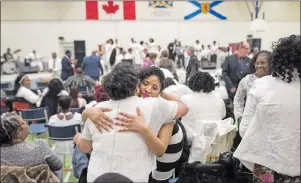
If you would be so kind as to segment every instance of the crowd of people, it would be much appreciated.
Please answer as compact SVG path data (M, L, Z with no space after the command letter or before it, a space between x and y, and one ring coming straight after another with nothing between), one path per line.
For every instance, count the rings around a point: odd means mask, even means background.
M217 86L214 78L208 72L200 71L202 61L217 62L217 51L220 49L215 41L207 50L197 40L195 46L187 46L185 53L180 41L175 40L167 49L158 51L158 47L152 38L144 48L144 42L137 43L133 38L131 42L132 46L126 54L117 42L110 39L107 43L102 57L104 68L100 62L100 58L94 50L90 56L85 57L81 66L74 69L70 60L71 54L68 50L61 62L62 69L60 74L54 69L54 77L43 91L36 93L30 90L30 78L22 73L15 79L14 94L36 107L48 107L50 119L49 125L62 127L76 124L81 125L82 133L77 133L71 142L58 143L56 149L67 148L72 152L74 147L82 153L89 155L85 182L134 182L167 183L174 175L179 176L183 165L188 162L191 151L195 151L196 143L200 134L204 141L206 134L205 121L213 122L219 126L229 117L238 123L238 130L231 149L222 149L221 152L232 151L233 157L238 159L242 165L251 172L255 183L288 182L300 182L300 104L301 50L300 37L292 35L273 43L271 52L257 50L249 57L250 47L247 42L241 42L236 52L227 56L221 64L222 74L228 94L228 100L224 100L219 92L215 90ZM0 131L1 165L32 166L47 163L53 173L62 169L62 161L42 139L27 144L25 140L29 133L28 124L15 112L1 114ZM179 83L176 68L181 64L186 70L185 83ZM93 99L83 97L80 90L81 87L87 87ZM82 114L71 112L71 108L83 108ZM188 55L188 65L183 60L184 54ZM103 79L99 83L99 77L104 74ZM55 53L52 60L56 60Z
M118 39L109 39L102 47L101 51L94 50L81 64L81 66L89 76L95 79L107 72L115 65L123 60L127 60L139 66L146 66L158 64L163 50L161 46L157 44L153 38L150 38L149 41L142 41L138 42L131 38L129 45L125 45L121 46L118 41ZM37 67L36 71L52 71L53 77L62 78L63 80L73 74L78 61L72 58L71 50L66 51L64 56L60 59L55 51L53 52L50 59L43 58L34 50L25 57L25 65L29 66L32 68ZM232 48L227 46L225 47L219 46L217 42L215 41L208 45L201 44L197 39L191 48L195 49L195 54L200 62L200 67L204 69L206 63L207 67L211 65L217 69L221 68L221 65L227 55L232 55ZM187 50L190 49L187 45L183 46L180 40L174 40L173 42L169 43L166 49L168 53L168 57L167 58L175 62L176 68L182 68L185 70L189 62L190 55L187 54ZM19 54L22 50L17 50L12 53L10 48L7 48L7 50L3 55L4 62L12 61L23 62ZM253 47L248 58L252 58L259 50L257 47ZM100 69L100 73L95 70L94 68ZM43 59L49 60L44 63ZM128 46L128 50L124 48ZM85 63L89 60L89 64Z
M107 69L112 67L114 64L111 63L119 63L122 59L129 60L133 60L133 63L140 65L145 65L145 61L146 62L153 64L157 63L160 59L159 56L163 50L161 46L157 44L153 38L149 38L149 42L142 41L138 42L132 38L127 52L123 49L116 38L115 42L111 39L108 40L104 47L104 63ZM212 62L217 62L217 55L219 51L226 53L230 52L229 48L225 49L219 48L216 41L213 41L212 45L207 45L207 47L201 45L199 40L196 40L195 44L192 46L194 49L198 60L202 62L200 63L207 62L210 64ZM172 60L176 63L176 67L186 69L189 60L189 56L187 53L189 46L185 46L178 40L174 40L174 42L169 43L167 47L168 55L168 59ZM150 57L151 62L150 62L144 58Z

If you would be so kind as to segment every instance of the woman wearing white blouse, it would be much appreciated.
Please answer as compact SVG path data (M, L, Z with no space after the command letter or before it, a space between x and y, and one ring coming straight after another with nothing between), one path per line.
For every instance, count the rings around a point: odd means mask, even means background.
M75 125L80 125L82 128L83 124L81 114L77 113L72 113L70 110L71 101L71 97L69 96L64 95L59 97L58 102L59 109L57 114L51 116L49 120L48 125L59 127L63 127ZM55 149L54 151L58 153L72 154L74 144L72 140L67 140L69 141L59 141L55 142Z
M293 35L287 38L281 38L278 42L273 44L273 52L271 62L271 67L272 75L255 80L252 87L249 92L244 112L240 126L240 133L242 140L234 154L245 166L253 172L253 180L257 183L268 183L273 182L277 183L288 182L300 182L300 90L300 74L301 70L300 59L301 52L300 39Z
M106 113L109 118L114 119L119 116L119 113L124 112L135 115L137 107L142 111L145 119L149 126L149 130L145 132L143 136L135 132L119 132L119 128L114 126L110 132L104 131L101 134L91 120L87 120L82 134L77 134L74 138L74 140L80 150L86 153L91 152L91 156L88 169L87 182L93 182L99 176L105 173L112 172L119 173L129 178L135 182L148 182L150 172L155 168L156 158L147 145L151 146L154 142L153 139L157 139L157 135L161 127L164 123L169 122L176 118L182 117L187 113L188 109L186 105L179 101L167 101L163 99L153 98L142 99L137 96L137 91L139 94L138 79L138 75L130 64L126 63L119 63L103 80L103 85L104 90L112 100L104 102L98 103L96 107L84 111L83 116L84 122L87 118L91 119L98 107L113 109Z
M39 100L40 102L42 98L42 94L37 95L32 91L29 89L31 84L31 82L28 76L24 74L20 74L16 79L14 85L14 95L17 97L23 98L27 101L32 104L39 104Z
M105 66L106 71L110 70L111 69L109 61L110 61L110 57L112 52L114 48L114 41L111 39L109 39L105 45L104 48L104 54L103 58Z
M260 51L258 54L253 57L251 65L251 70L255 69L255 73L254 74L250 74L243 78L240 82L235 95L233 103L234 105L234 112L236 119L241 119L243 113L245 101L249 90L251 87L255 79L260 78L266 76L270 74L269 68L269 64L271 55L271 53L267 51Z
M158 48L156 43L155 43L153 38L151 38L149 39L149 43L148 47L149 53L157 53Z
M214 91L215 88L214 79L209 73L205 72L199 72L197 73L189 79L188 84L189 88L194 92L192 93L181 97L181 101L182 101L188 106L189 110L186 116L182 117L182 122L187 132L187 136L189 143L191 143L198 121L207 120L221 120L225 117L226 113L225 103L219 93Z

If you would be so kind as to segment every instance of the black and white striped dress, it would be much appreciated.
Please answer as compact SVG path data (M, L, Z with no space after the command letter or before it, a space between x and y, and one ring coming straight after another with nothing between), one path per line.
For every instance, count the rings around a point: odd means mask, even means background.
M183 133L181 127L177 124L175 124L172 132L172 136L166 151L162 157L157 157L157 169L152 171L151 177L149 182L153 183L154 182L158 182L163 183L168 182L169 178L171 178L174 170L180 157L181 157L184 143L183 138Z

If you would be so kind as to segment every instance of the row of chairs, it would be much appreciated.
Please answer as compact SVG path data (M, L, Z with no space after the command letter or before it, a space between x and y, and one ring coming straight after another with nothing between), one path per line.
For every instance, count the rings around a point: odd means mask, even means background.
M48 114L48 107L42 107L44 108L28 109L22 109L17 110L18 114L26 121L31 123L29 126L31 135L32 134L38 134L46 132L45 125L46 124L47 124L50 117ZM72 111L70 112L75 112L79 113L83 112L81 108L74 108L70 110Z
M86 96L93 95L95 90L94 91L93 87L89 86L78 87L80 93L84 96ZM13 96L13 95L12 91L13 93L12 84L8 82L6 83L1 83L1 87L0 89L5 91L7 97L8 96ZM36 82L36 86L37 86L36 90L41 90L41 91L45 89L46 87L47 89L48 83L49 82L42 81L40 82ZM67 90L70 94L70 88L67 88Z

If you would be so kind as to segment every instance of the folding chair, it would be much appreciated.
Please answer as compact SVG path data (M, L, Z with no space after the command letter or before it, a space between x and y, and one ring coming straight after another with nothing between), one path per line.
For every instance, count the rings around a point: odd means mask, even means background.
M13 111L26 110L28 110L32 108L31 104L25 101L26 100L21 100L16 98L15 99L12 103L12 107Z
M0 89L4 90L9 89L13 88L12 87L11 83L1 83L1 88Z
M30 130L30 134L38 134L46 132L45 125L45 121L47 124L49 119L48 112L48 107L45 107L41 108L32 109L24 110L19 110L18 112L19 114L25 121L30 122L43 122L35 124L31 123L29 126ZM32 139L33 141L33 136Z
M43 82L40 81L38 82L36 82L37 89L42 90L44 90L47 86L48 88L48 82L41 81Z
M81 114L83 110L82 108L72 108L69 110L73 113L80 113Z
M86 95L88 94L88 86L82 86L84 87L79 87L78 89L81 94Z
M12 89L4 89L6 97L7 96L13 96L14 94L14 90Z
M48 129L49 139L53 141L61 141L59 142L66 141L72 141L74 136L77 134L75 133L81 132L81 128L80 124L73 125L69 126L55 126L47 125L46 123L45 127ZM65 167L65 163L66 155L70 153L63 152L59 152L61 151L59 150L55 152L59 153L57 154L62 154L63 156L64 165ZM67 169L66 169L64 166L64 172L71 171L73 170Z

